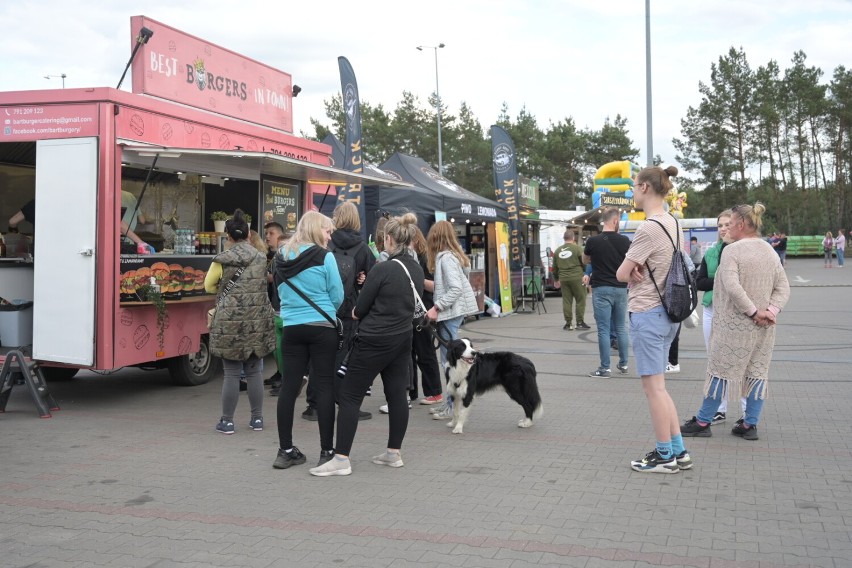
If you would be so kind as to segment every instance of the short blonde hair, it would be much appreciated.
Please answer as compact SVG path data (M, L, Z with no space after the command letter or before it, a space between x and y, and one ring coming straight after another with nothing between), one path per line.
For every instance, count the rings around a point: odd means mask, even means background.
M300 246L306 246L315 245L325 248L326 244L325 236L323 232L325 229L334 230L334 224L330 218L322 214L315 211L308 211L302 217L298 223L294 234L283 246L283 256L286 258L291 253L298 255Z
M361 221L358 209L354 203L350 202L341 202L334 210L332 218L334 225L336 229L350 229L356 231L360 231L361 227Z

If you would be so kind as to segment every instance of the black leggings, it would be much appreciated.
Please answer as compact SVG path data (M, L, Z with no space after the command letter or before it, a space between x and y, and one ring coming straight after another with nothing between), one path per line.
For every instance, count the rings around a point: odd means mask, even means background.
M417 367L420 371L424 397L434 396L442 394L441 374L438 363L436 350L433 344L433 335L427 327L413 333L413 340L412 361L417 364L411 369L414 374L414 387L413 391L416 399L417 387L416 377Z
M668 357L668 362L672 365L678 365L679 359L679 337L681 329L681 325L679 325L675 337L672 342L670 346Z
M317 397L318 424L322 451L332 450L335 417L334 398L334 364L337 351L337 331L330 326L304 325L284 326L281 349L284 371L282 384L279 394L277 409L277 417L280 447L285 450L293 447L292 434L295 404L301 385L302 379L308 372L309 364L311 369L310 379Z
M389 429L387 447L397 449L401 447L407 428L409 416L407 391L410 379L412 335L408 333L392 336L359 336L349 360L348 372L342 383L338 396L339 403L335 452L344 455L350 454L358 424L358 413L367 389L379 373L381 376L389 409Z

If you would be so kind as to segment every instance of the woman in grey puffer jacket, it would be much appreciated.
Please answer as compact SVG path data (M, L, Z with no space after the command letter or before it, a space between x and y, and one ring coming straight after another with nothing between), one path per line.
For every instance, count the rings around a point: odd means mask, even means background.
M245 370L248 394L251 410L250 429L263 430L262 404L263 390L261 371L263 358L275 349L275 335L273 313L267 293L266 258L248 241L249 229L242 212L239 208L226 223L226 232L233 246L215 257L205 279L205 290L211 293L218 293L216 312L210 327L210 352L223 359L224 373L222 396L223 415L216 427L217 431L226 434L233 434L235 429L233 419L238 400L240 373ZM242 267L243 272L237 277L231 290L222 298L223 290Z
M427 240L429 269L434 273L434 305L427 314L429 318L440 323L438 327L440 335L447 340L456 339L458 330L466 316L476 314L479 310L474 293L468 279L470 268L469 259L460 247L451 223L447 221L438 221L429 231ZM446 348L440 346L442 364L446 364Z
M434 273L434 305L427 313L428 318L438 322L438 334L446 341L457 338L458 331L466 316L476 314L479 310L473 290L468 279L470 268L470 262L457 240L453 226L450 222L441 220L434 224L427 235L428 268ZM433 419L440 420L452 417L452 397L444 396L444 405L432 410ZM446 347L441 343L440 352L442 367L446 366Z

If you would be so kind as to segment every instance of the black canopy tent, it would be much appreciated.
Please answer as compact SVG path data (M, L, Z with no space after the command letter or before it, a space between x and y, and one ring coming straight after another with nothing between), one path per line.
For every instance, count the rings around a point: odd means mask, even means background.
M443 207L431 211L445 211L449 220L454 218L456 222L481 223L505 222L509 219L506 208L496 202L469 191L442 176L421 158L397 152L380 165L380 169L392 175L399 181L405 181L430 190L441 196L443 200Z
M435 211L444 211L444 201L443 196L414 182L414 187L405 188L376 185L363 187L366 217L365 222L367 235L375 234L375 226L378 219L384 213L396 215L411 211L417 215L420 228L426 233L433 222ZM331 216L337 203L337 189L331 187L327 196L314 194L315 205L322 213ZM330 133L322 142L332 147L332 163L341 168L344 161L344 145ZM399 176L386 172L370 163L364 162L364 172L377 177L386 177L390 182L399 181Z
M382 213L399 214L409 211L414 212L418 217L421 228L425 233L434 222L436 211L445 212L448 219L453 219L457 222L486 223L508 220L508 215L504 207L493 201L462 188L450 180L442 176L421 158L397 152L379 167L364 161L364 172L377 177L387 177L389 181L404 181L414 185L410 188L389 187L378 185L365 186L363 190L365 202L367 233L373 233L376 221ZM322 141L332 147L332 161L335 167L342 167L344 160L344 146L332 133ZM315 196L315 206L329 216L336 205L336 189L330 187L328 196Z

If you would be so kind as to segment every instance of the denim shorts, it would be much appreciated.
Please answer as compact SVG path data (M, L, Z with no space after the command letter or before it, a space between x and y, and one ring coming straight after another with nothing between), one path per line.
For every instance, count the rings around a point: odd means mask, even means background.
M661 305L644 312L633 312L629 313L630 327L630 334L637 371L640 376L664 374L667 361L669 348L677 333L679 324L671 321Z

